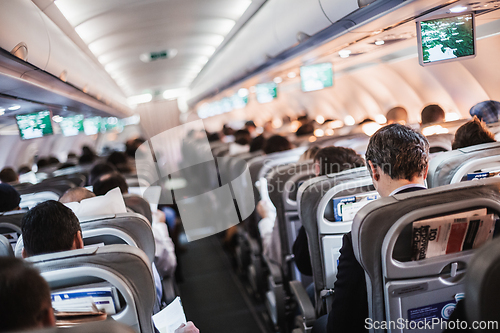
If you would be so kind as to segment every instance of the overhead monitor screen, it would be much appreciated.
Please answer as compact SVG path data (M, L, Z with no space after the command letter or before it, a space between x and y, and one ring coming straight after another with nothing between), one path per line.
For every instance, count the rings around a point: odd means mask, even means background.
M64 136L73 136L77 135L82 132L84 132L84 116L82 115L74 115L76 116L68 117L64 117L62 121L59 124L61 128L61 130Z
M260 103L266 103L270 102L275 98L277 97L277 84L273 82L268 82L270 83L265 83L256 85L256 93L257 101Z
M119 119L115 117L108 117L106 118L102 118L101 129L103 131L108 131L115 130L120 133L123 129L123 125L120 119Z
M426 65L438 62L444 62L475 57L476 50L475 41L474 14L470 13L451 16L449 16L418 22L417 27L419 59L421 65Z
M331 87L333 84L333 74L332 63L323 63L314 65L306 66L302 66L300 69L301 85L302 91L306 92L318 90L328 87Z
M98 134L101 130L101 117L96 116L98 117L93 117L84 119L83 123L85 135L93 135Z
M51 112L47 110L29 114L19 115L16 116L17 123L20 133L21 139L30 139L39 138L48 135L52 135L53 131L51 119Z

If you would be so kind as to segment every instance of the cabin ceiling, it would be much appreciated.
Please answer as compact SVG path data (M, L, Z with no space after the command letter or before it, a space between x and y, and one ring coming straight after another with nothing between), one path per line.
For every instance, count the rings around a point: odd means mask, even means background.
M252 4L252 0L77 0L54 0L55 4L88 47L127 96L131 96L147 93L157 94L170 89L187 88L225 39L242 23L238 20L249 18L243 15ZM175 57L147 62L141 61L141 54L176 49Z

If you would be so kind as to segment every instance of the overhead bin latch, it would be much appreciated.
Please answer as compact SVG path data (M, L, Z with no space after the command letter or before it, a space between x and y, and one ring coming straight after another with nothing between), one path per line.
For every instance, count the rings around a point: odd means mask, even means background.
M358 4L359 8L365 7L366 6L378 0L358 0Z

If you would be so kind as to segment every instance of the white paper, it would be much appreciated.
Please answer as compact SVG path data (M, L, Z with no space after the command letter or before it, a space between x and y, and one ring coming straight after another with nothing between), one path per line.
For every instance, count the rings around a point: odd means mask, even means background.
M156 327L160 333L173 333L182 324L186 324L186 319L184 311L181 302L180 297L176 297L168 306L153 316L153 321Z
M103 196L99 196L82 200L80 203L74 202L64 204L73 211L80 221L87 220L91 217L95 216L112 215L120 213L126 213L127 211L123 197L119 188L118 187L111 190Z

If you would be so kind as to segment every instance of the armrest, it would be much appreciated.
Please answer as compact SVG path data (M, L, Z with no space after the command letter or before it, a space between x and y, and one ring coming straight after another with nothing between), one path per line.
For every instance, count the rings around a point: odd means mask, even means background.
M278 264L274 263L264 256L264 259L269 269L269 272L275 284L282 284L283 280L283 276L281 268Z
M315 313L315 309L308 296L303 286L300 281L295 280L290 282L290 287L299 307L304 319L304 324L308 327L312 327L314 323L316 318Z

